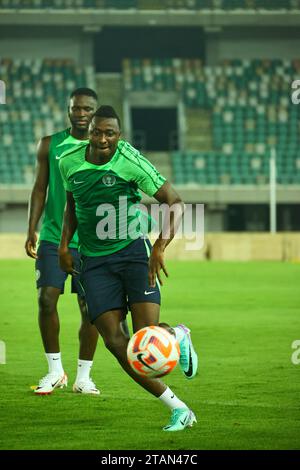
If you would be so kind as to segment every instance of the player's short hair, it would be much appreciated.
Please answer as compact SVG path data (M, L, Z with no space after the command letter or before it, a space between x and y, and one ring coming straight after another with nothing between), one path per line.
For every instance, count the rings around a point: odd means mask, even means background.
M117 120L120 130L121 128L121 122L119 117L115 110L112 106L108 105L102 105L97 109L92 118L96 117L105 118L113 118Z
M89 96L93 98L97 101L98 101L98 97L95 91L89 88L86 88L82 87L76 89L71 92L69 100L70 99L71 99L75 96Z

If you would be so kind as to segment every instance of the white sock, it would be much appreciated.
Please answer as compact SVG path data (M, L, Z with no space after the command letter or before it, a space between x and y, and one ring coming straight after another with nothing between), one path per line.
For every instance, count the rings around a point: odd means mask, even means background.
M49 373L52 373L63 374L64 370L63 369L61 358L61 354L60 352L58 353L45 353L48 363Z
M167 406L171 409L180 408L188 408L186 404L183 402L177 397L175 395L168 386L167 388L163 394L159 397L158 398Z
M90 376L90 371L93 364L93 361L90 361L78 359L77 377L76 378L75 382L78 383L78 382L88 380Z
M177 340L179 344L185 335L184 331L181 328L177 327L173 327L174 333L175 331L176 340Z

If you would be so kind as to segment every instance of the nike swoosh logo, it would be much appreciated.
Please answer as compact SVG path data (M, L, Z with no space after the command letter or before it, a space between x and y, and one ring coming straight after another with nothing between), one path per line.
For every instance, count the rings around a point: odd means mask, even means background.
M144 293L146 295L152 294L156 292L155 291L151 291L149 292L145 290Z
M185 372L185 374L188 378L189 377L191 376L193 371L192 368L192 362L191 347L189 350L189 368L187 372Z
M146 363L143 359L144 354L143 353L139 353L138 355L137 353L137 359L146 367L152 370L154 370L153 368Z
M56 384L58 384L58 381L59 383L61 379L59 379L53 384L51 384L53 388Z
M58 160L62 157L57 155L56 156L55 158Z
M83 181L79 181L79 182L74 180L74 184L79 184L85 182Z

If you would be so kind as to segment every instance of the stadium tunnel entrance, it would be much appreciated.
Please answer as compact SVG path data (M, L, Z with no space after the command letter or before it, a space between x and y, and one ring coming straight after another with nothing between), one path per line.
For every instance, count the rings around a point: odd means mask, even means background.
M176 107L154 108L143 107L141 108L131 107L131 125L133 144L135 147L142 151L155 151L153 152L163 151L178 150L179 145L178 140L178 111Z

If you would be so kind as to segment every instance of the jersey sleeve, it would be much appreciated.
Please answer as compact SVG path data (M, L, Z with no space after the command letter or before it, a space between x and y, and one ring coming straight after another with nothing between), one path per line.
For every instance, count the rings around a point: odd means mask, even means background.
M144 157L141 154L139 157L139 167L135 171L135 181L139 188L147 195L152 197L162 186L166 182L166 178L164 178L152 164Z
M127 179L134 182L140 190L142 190L146 194L151 197L159 190L166 180L148 160L144 156L140 154L138 150L134 148L128 143L125 141L123 146L121 149L121 153L125 159L123 168L126 175Z

